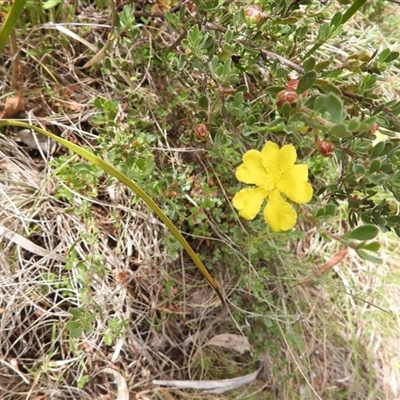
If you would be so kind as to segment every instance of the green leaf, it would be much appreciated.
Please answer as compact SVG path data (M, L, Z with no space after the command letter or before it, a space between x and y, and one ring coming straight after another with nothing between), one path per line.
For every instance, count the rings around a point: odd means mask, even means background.
M265 93L269 94L274 97L281 91L285 89L283 86L270 86L265 89Z
M79 322L75 321L68 321L66 325L66 328L69 332L71 337L72 337L76 338L81 336L82 332L82 326Z
M84 162L77 162L77 163L73 165L72 170L78 174L94 175L95 171L92 165Z
M337 28L341 23L343 17L342 13L338 12L333 16L333 17L330 23L330 26L333 27Z
M392 224L400 224L400 215L391 215L387 217L388 222L390 222Z
M281 109L281 113L283 117L288 121L292 113L292 106L287 102L286 102L282 105Z
M329 93L326 97L325 103L326 111L331 115L332 119L333 122L338 124L342 122L344 118L343 105L342 101L339 96L333 93Z
M296 31L295 36L299 41L305 37L308 31L308 26L300 26Z
M394 171L393 166L391 163L386 163L382 165L381 170L383 172L389 175L393 174Z
M83 389L85 385L89 382L89 375L85 375L81 376L78 382L78 385L77 385L79 389Z
M363 249L375 252L379 251L380 247L380 243L378 242L372 242L370 243L360 243L360 245L356 248L359 249Z
M335 214L337 209L336 205L332 204L328 204L323 207L319 208L314 214L315 218L317 218L325 215L327 216L331 216Z
M371 175L368 177L369 181L373 183L376 186L382 185L382 184L386 179L387 181L387 177L382 174L374 174L376 175Z
M373 116L365 119L360 122L360 128L359 126L360 131L366 131L370 129L376 121L376 117L374 117Z
M284 68L281 68L279 67L276 72L275 75L276 77L281 78L286 78L288 75L288 70Z
M391 112L395 115L399 115L400 113L400 102L398 102L394 104L391 108Z
M393 52L389 50L391 49L385 48L381 53L378 59L379 64L384 62L387 63L391 62L395 60L399 57L399 52L395 51Z
M208 109L209 104L207 96L203 96L199 98L198 103L201 108L207 111Z
M276 23L279 24L283 25L287 25L294 24L298 22L298 18L294 17L288 17L279 20L279 18Z
M381 264L382 263L382 259L378 257L374 256L370 254L366 251L362 249L356 249L356 253L362 258L365 260L373 262L377 264Z
M230 29L227 29L226 33L225 34L225 42L228 43L232 42L234 36L234 32Z
M0 32L0 55L1 55L5 46L7 42L8 38L16 24L26 4L27 0L17 0L13 2L13 3L2 25Z
M337 206L334 204L326 204L325 207L325 214L327 215L331 215L331 216L335 215L337 210Z
M306 72L308 72L314 69L316 62L316 60L312 57L309 58L303 62L303 67Z
M365 224L367 225L360 226L354 229L346 235L346 238L351 239L353 239L363 241L370 240L374 238L378 235L379 231L379 228L375 225L369 224Z
M351 131L358 131L360 127L360 121L359 121L355 118L354 118L350 120L348 124L348 129Z
M319 208L314 214L314 217L317 218L318 218L326 214L326 212L325 207L323 207Z
M254 115L250 115L247 119L247 121L246 121L248 126L253 126L257 120L257 119Z
M383 141L378 143L374 146L374 147L372 151L370 156L371 158L375 158L381 155L385 146L385 142Z
M365 169L363 165L361 164L355 164L352 166L352 170L355 174L364 175L365 173Z
M328 60L324 60L326 61L319 62L315 67L314 70L318 72L319 72L324 69L328 67L332 63Z
M382 155L386 155L391 152L394 146L393 142L387 141L383 142L385 143L384 150L382 151Z
M337 124L330 129L330 134L338 138L344 138L351 137L352 135L351 130L350 132L345 124Z
M244 96L243 92L238 92L234 95L233 102L233 106L235 107L242 108L243 100Z
M382 63L387 59L391 52L390 49L386 48L383 50L382 51L380 55L379 54L378 62L381 63Z
M113 341L113 339L111 335L109 334L105 334L103 338L104 342L106 345L111 346Z
M392 51L394 52L391 52L387 58L385 59L385 63L387 63L391 62L395 60L399 57L400 53L396 51Z
M200 42L199 49L209 49L214 46L215 42L215 39L211 36L205 36L201 43Z
M315 82L317 76L315 71L311 70L304 75L299 79L298 85L296 91L299 94L301 94L311 87Z
M196 23L189 31L187 36L190 43L195 47L197 47L201 41L202 39L202 35L200 35L200 32L199 27Z
M188 56L187 55L182 53L182 54L179 55L178 64L178 70L182 70L185 66L187 61Z
M338 95L338 96L342 96L342 94L338 87L328 82L319 82L317 79L317 82L316 82L326 94L332 93Z
M366 0L355 0L353 4L349 7L343 16L341 23L342 24L344 25L362 6L368 1Z
M165 16L166 20L168 21L171 26L172 27L176 29L177 27L177 25L175 17L168 11L166 11Z
M81 337L83 330L81 327L74 329L68 329L68 327L67 328L69 331L70 336L73 338L77 338ZM66 324L68 325L68 323Z
M314 103L313 110L316 112L323 113L325 110L325 95L321 95L316 98Z
M84 310L83 310L80 308L75 308L69 307L68 311L73 317L78 318L78 319L83 317L85 314Z
M182 5L180 9L178 14L179 18L179 22L181 22L182 23L186 14L186 6L184 5Z
M42 4L42 6L43 10L47 10L52 8L56 6L61 3L62 0L47 0L46 2Z
M371 174L377 171L381 168L382 164L382 161L378 159L375 159L371 164L368 172Z

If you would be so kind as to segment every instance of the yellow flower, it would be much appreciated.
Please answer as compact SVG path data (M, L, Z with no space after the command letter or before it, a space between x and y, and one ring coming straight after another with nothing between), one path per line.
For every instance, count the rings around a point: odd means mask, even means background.
M256 150L250 150L243 155L243 162L236 171L236 178L243 183L253 184L258 187L242 189L233 197L233 204L243 218L250 220L254 219L266 198L268 198L268 203L264 210L264 219L275 232L290 230L296 224L297 214L293 207L284 198L288 198L295 203L302 204L311 200L314 191L308 181L308 168L306 164L295 164L297 156L295 148L291 145L284 145L280 150L278 145L268 140L261 152Z

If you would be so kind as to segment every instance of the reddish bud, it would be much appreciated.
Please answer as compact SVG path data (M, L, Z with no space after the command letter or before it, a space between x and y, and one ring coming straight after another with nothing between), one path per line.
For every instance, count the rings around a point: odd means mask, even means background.
M379 128L379 126L375 121L371 126L369 130L368 131L369 134L374 134Z
M171 191L167 189L163 191L163 196L166 198L174 198L178 196L178 192L174 190Z
M265 15L262 8L260 6L254 5L249 5L245 10L245 15L247 23L250 25L254 24L259 25L263 23L265 19Z
M317 142L318 149L321 155L325 157L332 157L335 147L333 143L327 140L323 140Z
M296 92L297 90L298 85L299 81L298 79L291 79L287 82L286 86L286 90L292 91ZM301 94L302 98L303 97L307 96L308 92L306 91Z
M194 126L195 135L194 133L194 135L196 140L201 141L206 141L210 133L210 125L205 123L201 123Z
M294 91L296 91L299 81L298 79L292 79L288 81L286 85L287 90L292 89Z
M298 100L298 96L296 92L290 89L286 89L279 92L276 97L276 103L278 107L282 107L285 102L289 103L292 107L296 107Z

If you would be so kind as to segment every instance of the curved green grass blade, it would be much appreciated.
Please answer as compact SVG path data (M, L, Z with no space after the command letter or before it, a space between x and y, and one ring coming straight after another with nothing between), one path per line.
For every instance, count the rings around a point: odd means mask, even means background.
M146 193L137 185L126 176L114 167L98 157L89 151L84 149L77 145L52 133L40 128L23 122L12 120L0 120L0 126L18 126L24 128L31 129L45 135L61 144L87 160L103 169L106 172L118 179L132 190L145 201L150 208L155 212L160 219L168 228L192 259L210 285L215 291L224 305L225 301L220 291L216 282L197 255L179 231L168 217L163 212L147 193Z
M0 54L1 54L5 46L13 28L14 28L26 4L27 0L15 0L10 10L5 19L0 31Z
M356 0L347 10L344 14L342 20L341 19L341 24L345 24L352 16L354 16L359 9L364 6L364 4L368 1L366 0Z

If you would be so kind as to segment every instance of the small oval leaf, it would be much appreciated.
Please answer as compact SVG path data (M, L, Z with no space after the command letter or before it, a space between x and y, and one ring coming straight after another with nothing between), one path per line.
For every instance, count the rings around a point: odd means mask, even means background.
M284 18L277 21L277 23L283 25L287 25L294 24L298 22L298 18L294 17L286 17L288 18Z
M371 224L365 224L367 225L360 226L354 229L346 235L348 239L353 239L363 241L370 240L374 238L378 235L380 229L376 226Z
M325 105L327 112L331 115L332 119L332 121L336 123L340 123L342 122L344 118L343 105L342 100L335 94L331 92L326 96L326 100Z
M350 132L345 124L341 123L334 126L329 130L330 134L338 138L344 138L351 137L352 135L352 133Z
M305 60L303 64L303 68L304 68L306 72L308 72L314 69L316 62L315 58L311 57L306 60Z
M382 263L382 259L378 257L374 256L366 251L362 249L356 249L357 254L362 258L365 260L373 262L377 264L381 264Z
M311 70L304 75L299 79L298 85L296 91L299 94L301 94L311 87L315 82L317 76L315 71Z
M380 248L380 243L378 242L372 242L367 244L363 243L362 242L358 248L358 249L362 248L362 249L371 251L376 252L378 252Z
M378 159L375 159L371 164L369 170L369 172L370 174L375 172L379 170L380 169L382 165L382 161Z
M208 109L209 104L208 99L206 96L201 96L203 97L200 97L198 101L199 105L202 109L207 111Z

